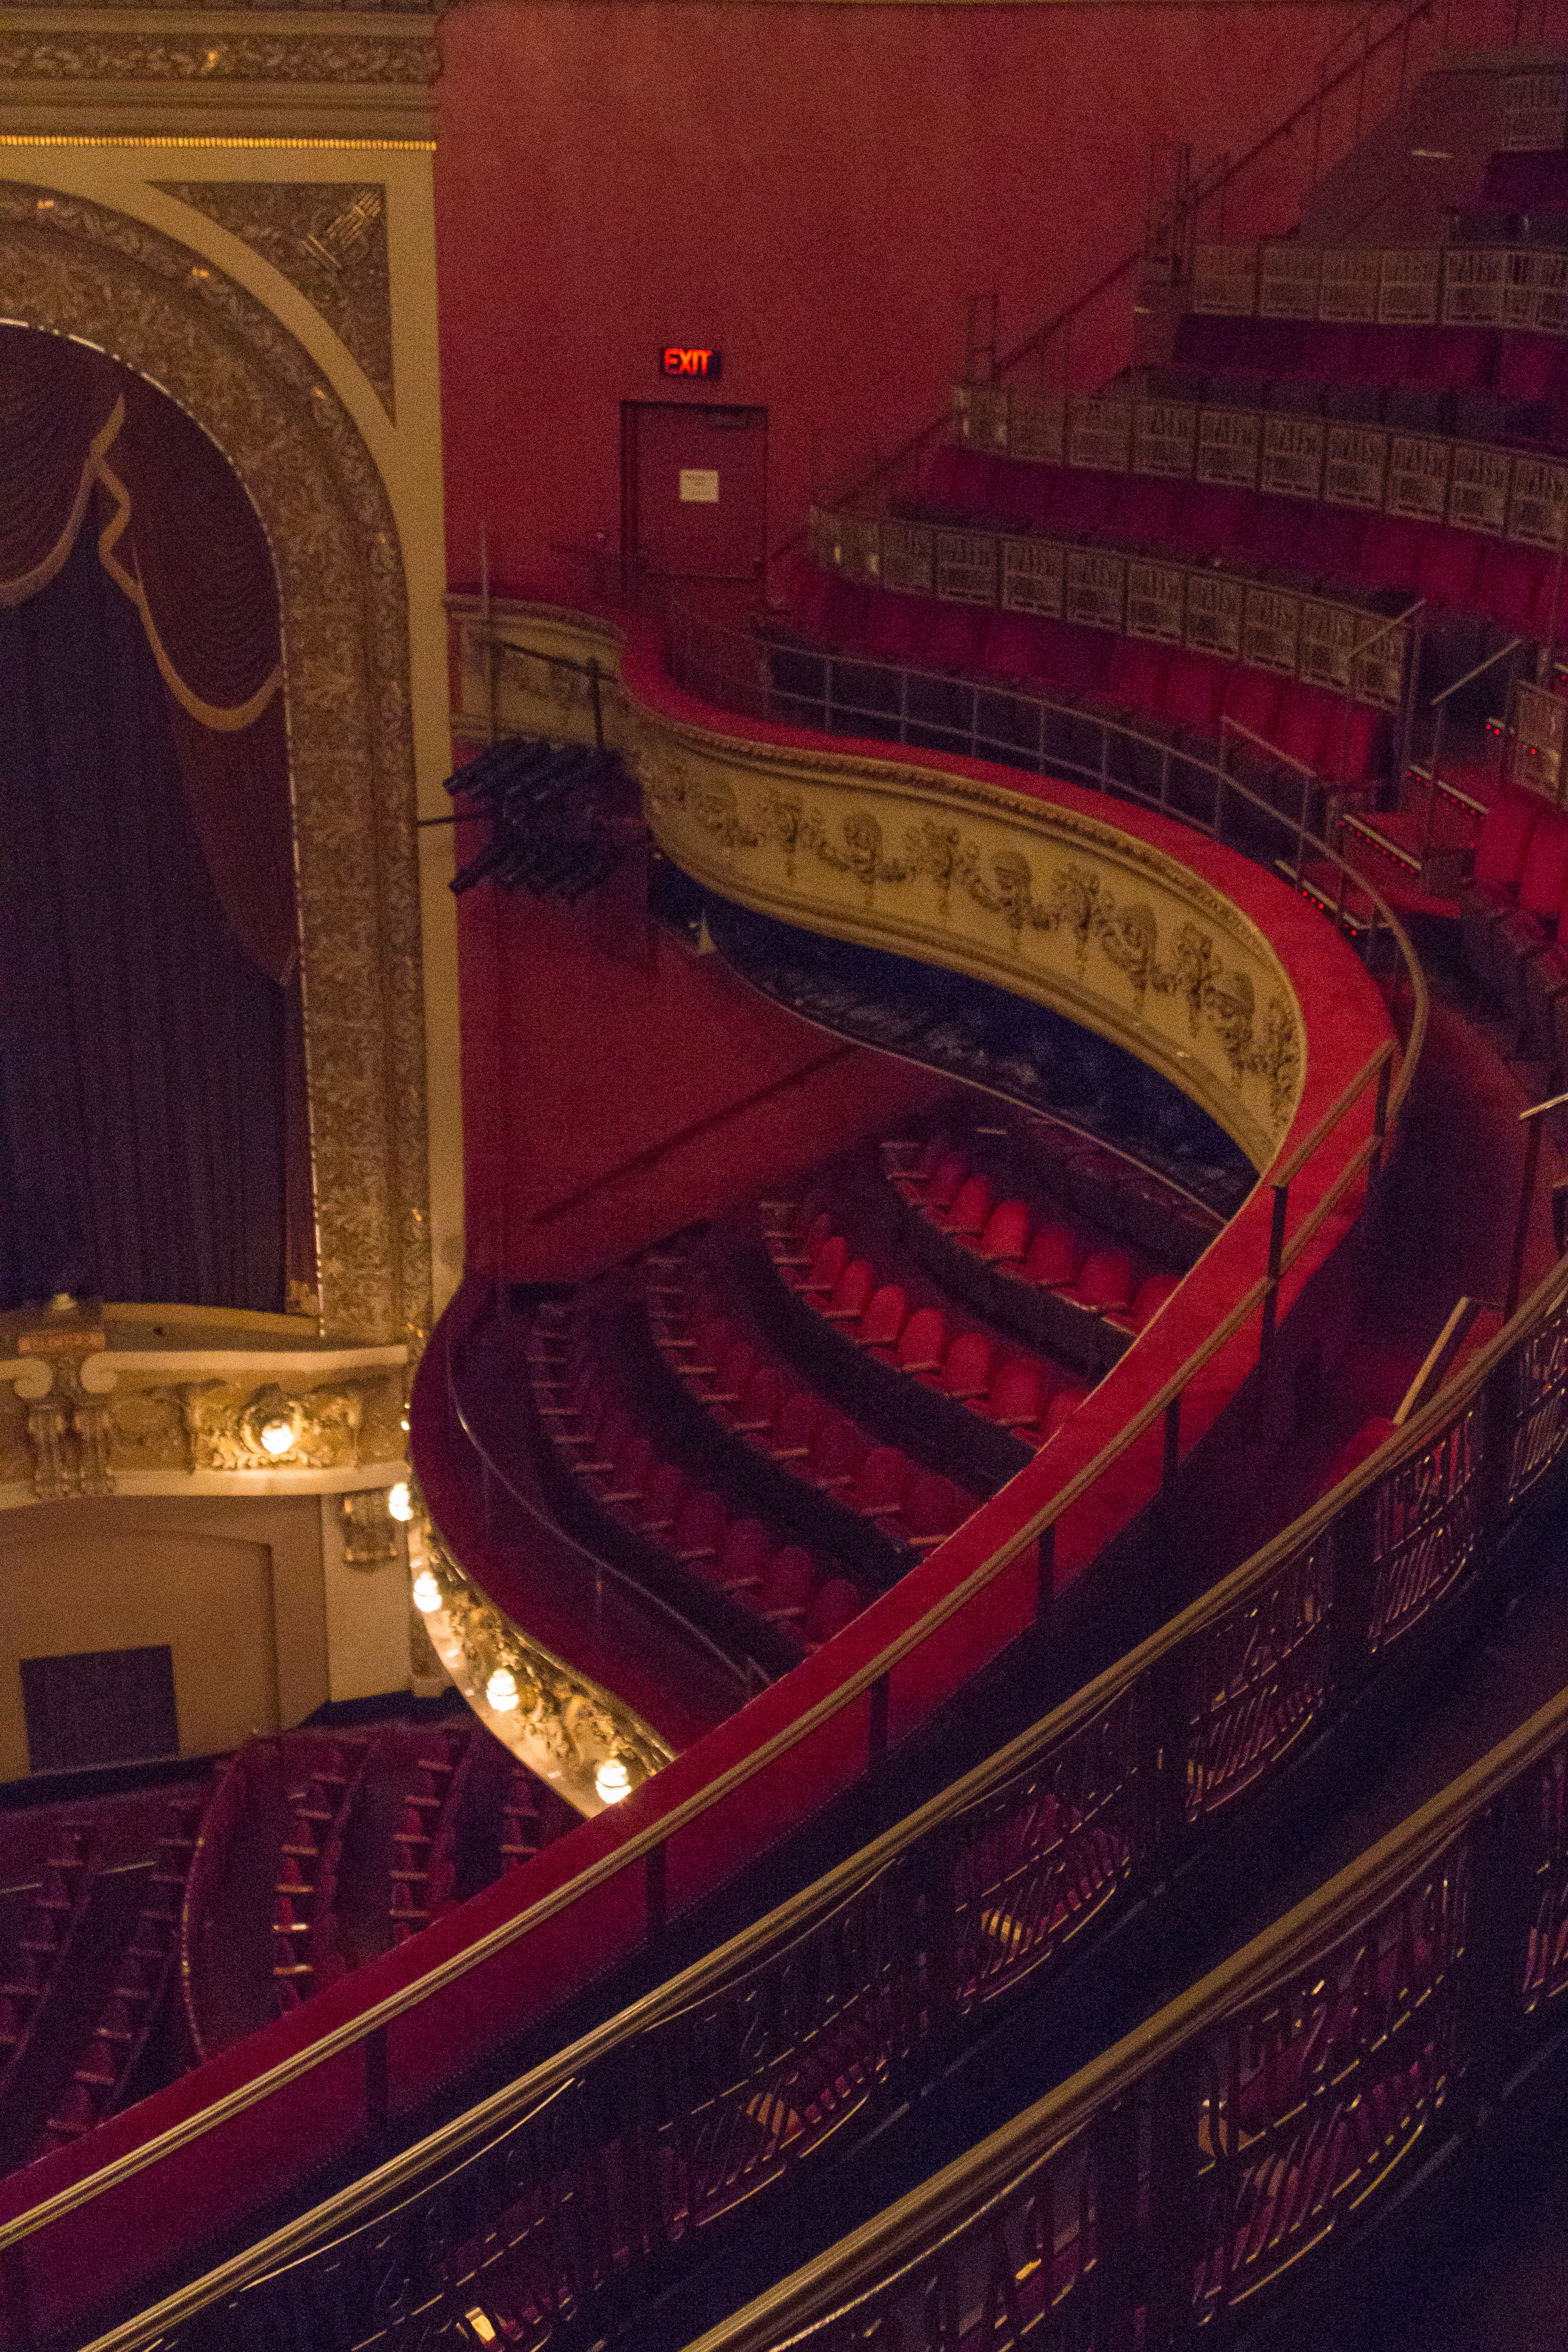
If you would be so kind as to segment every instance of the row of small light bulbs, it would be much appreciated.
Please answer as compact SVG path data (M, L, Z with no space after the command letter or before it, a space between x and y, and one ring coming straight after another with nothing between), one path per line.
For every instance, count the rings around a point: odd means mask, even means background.
M630 1793L633 1783L628 1767L619 1756L612 1756L601 1761L595 1772L595 1790L605 1805L619 1802ZM508 1667L499 1666L491 1673L486 1685L486 1703L495 1714L506 1715L518 1709L520 1696L516 1675ZM437 1579L427 1567L415 1578L412 1587L413 1604L426 1616L441 1608L443 1597ZM413 1517L407 1485L402 1483L392 1490L389 1505L395 1517L405 1520ZM403 1507L399 1509L396 1497L402 1496Z

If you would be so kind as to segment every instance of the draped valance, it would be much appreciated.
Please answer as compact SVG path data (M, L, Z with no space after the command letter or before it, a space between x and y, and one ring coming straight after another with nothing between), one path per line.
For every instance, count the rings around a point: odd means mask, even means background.
M68 339L19 327L0 327L0 607L16 607L39 593L62 570L85 529L96 534L99 562L137 613L166 693L180 772L197 839L223 913L241 947L260 970L280 984L292 976L298 956L280 631L271 557L258 520L231 468L205 434L159 390L100 353Z

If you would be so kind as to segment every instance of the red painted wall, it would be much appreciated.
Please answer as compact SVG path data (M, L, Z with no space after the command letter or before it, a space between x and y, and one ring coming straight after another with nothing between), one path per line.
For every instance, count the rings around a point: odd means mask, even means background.
M583 1277L694 1219L738 1203L944 1096L948 1083L886 1055L847 1045L760 998L715 957L695 959L643 922L636 872L575 908L484 888L463 898L459 913L469 1269L482 1277L535 1280Z
M822 6L687 0L615 5L471 0L442 20L445 62L437 171L449 566L455 587L477 583L479 522L489 520L495 584L515 591L582 583L556 545L619 538L620 403L630 398L718 397L768 406L774 541L801 520L814 469L825 486L859 471L938 411L962 354L963 301L993 287L1001 292L1004 341L1019 340L1140 240L1152 140L1190 140L1201 159L1243 151L1309 93L1317 59L1349 21L1342 5ZM672 339L718 345L725 371L718 394L665 383L656 355ZM1123 347L1080 339L1073 373L1091 383L1127 357L1131 286L1108 318ZM1250 226L1233 207L1227 233Z

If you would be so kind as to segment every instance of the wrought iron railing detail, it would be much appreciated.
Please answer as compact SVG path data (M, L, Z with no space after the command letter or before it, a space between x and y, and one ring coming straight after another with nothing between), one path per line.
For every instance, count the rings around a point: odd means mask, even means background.
M1030 1732L823 1880L644 2001L246 2253L97 2343L94 2352L289 2352L418 2347L469 2298L514 2316L536 2348L589 2337L659 2279L691 2240L719 2244L726 2221L928 2080L974 2020L1022 1984L1046 1985L1228 1820L1232 1804L1276 1782L1307 1732L1329 1727L1371 1686L1405 1631L1470 1595L1514 1514L1502 1479L1488 1476L1480 1433L1540 1407L1568 1291L1561 1268L1455 1382L1290 1531ZM1478 1978L1520 2028L1555 2013L1568 1979L1568 1696L1554 1742L1541 1740L1506 1809L1456 1827L1345 1919L1330 1902L1322 1934L1242 2001L1228 1981L1204 2032L1019 2168L1002 2199L976 2190L975 2215L864 2296L849 2288L823 2345L954 2344L993 2298L1002 2346L1032 2314L1036 2342L1123 2352L1135 2311L1148 2344L1180 2342L1204 2317L1268 2284L1343 2220L1441 2118L1455 2068L1474 2047ZM1568 1429L1553 1423L1532 1475L1563 1454Z
M1069 2352L1174 2352L1221 2337L1238 2315L1267 2312L1276 2290L1301 2282L1316 2296L1325 2249L1367 2236L1417 2175L1446 2179L1485 2118L1562 2024L1552 1997L1568 1984L1568 1690L1387 1837L1180 2000L903 2200L700 2339L697 2352L903 2352L910 2343L948 2352L982 2341L993 2352L1044 2344Z

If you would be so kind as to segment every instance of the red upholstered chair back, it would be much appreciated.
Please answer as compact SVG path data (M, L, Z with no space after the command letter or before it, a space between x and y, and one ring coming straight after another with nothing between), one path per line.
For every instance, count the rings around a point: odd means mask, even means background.
M1022 1259L1027 1248L1029 1240L1029 1207L1024 1200L1015 1199L1000 1202L992 1213L981 1237L980 1255L989 1262L1011 1263Z
M870 1299L855 1335L862 1347L888 1349L896 1345L907 1319L906 1294L901 1286L890 1284L882 1286Z
M1044 1436L1047 1440L1054 1436L1071 1417L1088 1391L1086 1387L1077 1382L1063 1386L1055 1395L1047 1410L1043 1425Z
M987 1405L992 1418L1004 1426L1032 1426L1038 1421L1043 1405L1041 1367L1026 1359L1016 1358L1003 1365L994 1379Z
M758 1597L758 1606L768 1616L790 1616L802 1614L812 1598L816 1582L810 1556L803 1548L792 1546L780 1550L765 1572Z
M1555 922L1568 886L1568 814L1549 811L1539 819L1531 835L1520 877L1519 899L1521 908L1544 921Z
M984 1333L969 1332L955 1337L945 1358L939 1383L944 1393L958 1400L984 1394L992 1379L991 1344Z
M846 1578L832 1579L819 1588L812 1603L803 1630L807 1642L817 1643L826 1641L849 1622L859 1612L860 1598L856 1587Z
M881 1445L871 1447L864 1456L848 1498L854 1509L871 1514L895 1511L900 1505L910 1471L909 1460L897 1446Z
M752 1518L734 1521L728 1527L714 1570L717 1580L729 1587L755 1585L760 1580L773 1549L773 1539L768 1527L761 1520Z
M937 1369L942 1360L946 1344L945 1318L940 1307L928 1307L916 1309L910 1317L899 1343L897 1360L900 1369L910 1371Z
M982 1234L989 1218L992 1203L992 1189L989 1181L984 1175L969 1176L960 1188L947 1214L946 1223L950 1230L959 1234L978 1236Z
M1023 1269L1026 1278L1047 1288L1061 1287L1074 1280L1084 1255L1083 1245L1069 1227L1058 1224L1040 1227L1033 1236Z
M820 1427L825 1409L822 1401L809 1391L796 1390L786 1396L768 1432L768 1449L775 1454L804 1455L809 1452Z
M1473 879L1479 885L1510 887L1519 882L1540 813L1537 803L1518 793L1500 794L1488 810L1477 850Z

